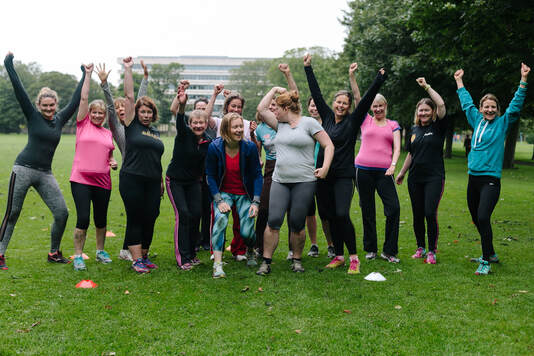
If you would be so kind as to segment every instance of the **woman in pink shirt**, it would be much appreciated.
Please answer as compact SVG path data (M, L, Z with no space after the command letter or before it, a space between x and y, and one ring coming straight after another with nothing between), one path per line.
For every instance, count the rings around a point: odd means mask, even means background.
M88 103L91 76L94 66L91 64L86 67L86 75L81 94L80 104L77 116L76 143L75 153L70 180L72 193L77 211L77 221L74 236L74 244L75 254L73 265L75 270L85 270L86 268L82 255L90 216L90 206L92 201L96 236L96 260L105 264L112 262L108 253L104 249L107 218L107 212L111 191L110 167L116 170L117 164L112 155L114 147L111 131L102 126L106 118L106 105L101 99Z
M355 160L356 174L356 185L359 193L364 232L363 240L366 259L371 260L377 258L377 244L375 198L375 190L380 195L384 208L384 213L386 217L385 240L380 257L390 262L396 263L400 261L396 256L398 252L398 243L400 208L399 202L394 180L395 167L400 154L400 128L397 122L386 118L387 110L387 101L381 94L377 94L371 106L373 116L367 115L361 126L361 143L359 152Z

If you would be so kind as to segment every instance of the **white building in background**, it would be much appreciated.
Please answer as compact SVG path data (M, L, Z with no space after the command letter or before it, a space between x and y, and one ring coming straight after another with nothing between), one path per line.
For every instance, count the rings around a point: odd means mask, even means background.
M192 104L199 98L203 97L209 100L212 94L215 85L222 83L227 87L230 80L231 70L240 67L244 62L256 60L260 58L242 58L218 56L179 56L175 57L159 56L139 56L134 59L134 65L133 70L138 73L142 74L142 68L139 60L143 60L150 70L150 67L155 64L181 63L184 67L179 79L185 79L190 82L190 86L187 92L189 97L188 104ZM218 97L215 103L214 114L220 113L224 102L224 98L221 93ZM176 88L168 88L173 91ZM122 63L121 58L118 62Z

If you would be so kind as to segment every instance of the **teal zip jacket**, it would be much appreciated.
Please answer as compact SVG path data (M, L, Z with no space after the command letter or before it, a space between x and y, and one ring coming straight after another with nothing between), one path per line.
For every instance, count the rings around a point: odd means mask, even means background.
M486 175L501 178L501 174L504 154L504 142L510 125L519 119L519 115L526 95L526 88L518 88L504 115L495 117L492 121L485 120L479 110L474 104L471 96L465 88L461 88L457 90L462 108L467 117L469 125L473 128L473 133L471 143L471 150L468 157L468 174L477 176Z

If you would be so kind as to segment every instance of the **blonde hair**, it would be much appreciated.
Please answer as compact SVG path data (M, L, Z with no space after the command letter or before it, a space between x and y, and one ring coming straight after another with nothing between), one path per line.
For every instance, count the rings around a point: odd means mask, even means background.
M203 119L207 124L208 120L208 115L206 111L198 109L191 112L188 122L191 123L192 119L194 118L198 118Z
M95 109L99 109L103 111L104 113L104 119L103 124L107 118L107 109L105 104L103 100L99 99L96 99L89 103L89 105L88 109L89 113Z
M227 142L231 141L231 131L230 133L231 126L231 122L236 119L240 119L243 123L243 119L242 116L236 113L227 113L222 119L220 126L220 134L222 138L225 142Z
M495 95L490 93L488 93L481 98L479 106L479 110L481 110L484 102L488 100L491 100L496 102L497 108L497 116L500 116L501 114L500 109L500 105L499 101Z
M293 91L286 92L282 94L275 99L276 104L283 109L286 109L296 114L301 114L301 107L299 99L299 95L297 91L291 90Z
M432 111L432 121L435 122L437 117L437 115L436 111L437 107L433 100L429 98L422 98L416 105L414 117L414 124L417 126L421 126L421 124L417 114L419 106L423 104L425 104L431 107Z
M114 107L116 108L121 105L124 106L126 101L127 100L123 97L118 97L114 99Z
M387 116L387 101L385 97L382 94L378 93L377 93L373 101L374 104L374 102L383 103L385 105L384 114L384 116Z
M57 92L47 87L42 87L44 88L41 88L37 96L35 104L38 106L43 98L51 98L55 100L57 105L59 101L59 99L57 93Z

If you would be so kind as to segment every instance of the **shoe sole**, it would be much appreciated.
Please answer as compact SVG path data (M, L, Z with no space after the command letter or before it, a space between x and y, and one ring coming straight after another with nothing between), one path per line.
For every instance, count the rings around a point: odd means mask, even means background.
M101 263L104 264L108 264L112 263L112 260L102 260L97 258L96 261Z
M219 276L212 275L213 279L217 279L226 278L226 275L217 275Z

